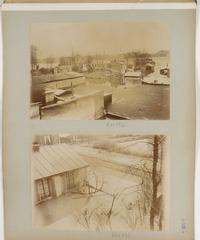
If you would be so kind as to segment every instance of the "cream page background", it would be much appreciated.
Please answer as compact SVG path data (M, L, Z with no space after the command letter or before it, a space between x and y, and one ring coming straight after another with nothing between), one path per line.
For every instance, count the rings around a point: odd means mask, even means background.
M65 11L57 12L3 12L4 71L4 162L5 218L5 229L6 239L72 239L86 239L90 238L99 239L105 238L110 239L188 239L193 239L194 233L193 211L194 189L195 130L195 31L195 10L130 10L128 11L121 11L69 12ZM169 121L137 121L82 121L34 121L29 119L30 81L30 24L38 22L69 22L89 21L123 21L162 22L169 23L171 48L170 62L171 68L171 90L170 95L171 117ZM168 214L169 220L168 228L162 232L127 232L123 235L116 235L110 232L99 233L91 232L53 231L41 229L33 229L31 221L31 163L30 159L31 151L31 139L34 134L44 134L46 133L72 133L76 134L103 133L164 134L170 136L170 156L167 175L169 180L168 189ZM181 222L184 218L186 222L186 231L182 235Z

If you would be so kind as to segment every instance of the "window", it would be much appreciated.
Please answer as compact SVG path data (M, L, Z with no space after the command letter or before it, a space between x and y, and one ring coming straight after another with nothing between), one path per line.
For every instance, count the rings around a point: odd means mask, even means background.
M74 172L66 172L67 188L70 189L74 188L75 186Z
M51 196L49 184L49 179L45 178L43 179L41 179L36 182L37 186L38 200L39 201L43 200Z

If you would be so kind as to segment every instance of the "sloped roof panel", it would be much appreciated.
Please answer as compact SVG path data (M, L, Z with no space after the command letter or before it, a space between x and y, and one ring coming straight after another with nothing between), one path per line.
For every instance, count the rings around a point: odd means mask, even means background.
M34 179L35 180L47 177L65 172L77 169L88 166L88 165L82 158L82 157L73 150L72 147L67 144L58 144L54 145L48 145L40 146L40 150L37 152L33 152L32 155L32 160Z

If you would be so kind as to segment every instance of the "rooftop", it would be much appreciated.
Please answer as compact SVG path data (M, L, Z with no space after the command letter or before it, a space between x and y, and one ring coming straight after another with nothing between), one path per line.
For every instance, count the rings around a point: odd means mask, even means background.
M32 83L34 84L38 84L51 82L56 81L68 80L78 78L83 78L83 75L76 72L69 72L67 73L48 74L44 74L40 75L32 76Z
M40 150L32 153L33 175L34 180L35 180L47 177L68 171L77 169L88 166L88 164L83 160L81 156L74 151L68 144L57 144L53 145L46 145L40 146Z

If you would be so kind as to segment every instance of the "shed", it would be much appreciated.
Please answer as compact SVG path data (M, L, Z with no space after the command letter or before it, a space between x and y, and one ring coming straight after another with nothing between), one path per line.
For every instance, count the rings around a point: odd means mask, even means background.
M37 203L53 198L58 197L64 194L71 192L84 192L86 184L87 178L87 169L89 165L83 160L81 156L74 151L70 145L66 144L45 145L41 146L38 144L33 144L32 161L32 167L33 171L32 173L34 188L34 201Z

